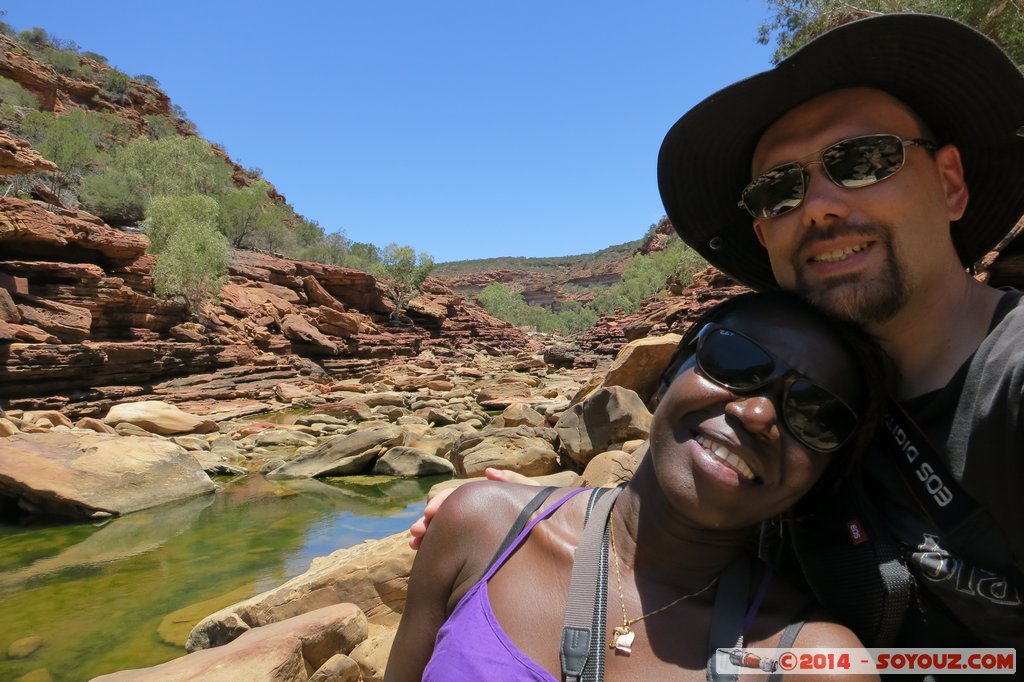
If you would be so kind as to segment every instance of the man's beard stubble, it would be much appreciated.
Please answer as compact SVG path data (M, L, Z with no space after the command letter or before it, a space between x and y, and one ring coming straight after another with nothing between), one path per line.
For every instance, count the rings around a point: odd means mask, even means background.
M854 225L839 222L826 229L807 233L795 252L800 255L812 242L834 238L846 234L868 237L884 250L884 259L881 269L867 280L863 274L854 274L827 279L813 284L807 281L804 262L794 262L797 292L811 303L837 317L862 326L884 323L903 308L907 301L909 293L902 264L896 255L891 235L892 228L880 224Z

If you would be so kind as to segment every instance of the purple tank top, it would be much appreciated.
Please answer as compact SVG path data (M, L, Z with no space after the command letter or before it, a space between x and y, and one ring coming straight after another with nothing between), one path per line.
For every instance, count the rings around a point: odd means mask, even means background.
M520 651L504 632L493 611L489 601L487 583L494 574L520 546L538 522L548 517L573 496L588 489L580 488L569 492L530 522L491 566L481 579L464 595L449 618L438 631L432 656L425 669L422 679L426 682L450 682L454 680L488 680L496 682L530 680L541 682L559 682L550 673Z

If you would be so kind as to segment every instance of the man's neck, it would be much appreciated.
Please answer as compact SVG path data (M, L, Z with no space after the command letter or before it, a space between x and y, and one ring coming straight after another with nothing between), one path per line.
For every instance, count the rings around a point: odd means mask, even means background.
M870 329L893 360L900 373L897 389L897 398L908 399L944 387L959 368L976 350L988 332L1001 292L977 281L967 273L945 278L936 286L919 286L904 308L887 321Z

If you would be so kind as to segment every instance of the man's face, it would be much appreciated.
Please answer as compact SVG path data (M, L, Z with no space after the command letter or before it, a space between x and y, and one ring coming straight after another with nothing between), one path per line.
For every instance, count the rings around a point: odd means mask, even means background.
M949 233L949 222L960 217L967 200L957 151L951 147L941 148L934 157L921 146L906 147L903 169L883 181L855 189L839 187L826 176L819 161L821 150L842 139L879 133L894 134L905 140L927 136L909 108L886 93L862 87L835 91L806 102L781 117L763 134L752 159L752 178L782 164L798 160L805 164L810 178L803 201L796 209L772 219L758 219L753 223L759 239L768 251L775 277L783 288L797 291L813 303L845 319L870 326L883 323L900 311L917 292L960 266Z

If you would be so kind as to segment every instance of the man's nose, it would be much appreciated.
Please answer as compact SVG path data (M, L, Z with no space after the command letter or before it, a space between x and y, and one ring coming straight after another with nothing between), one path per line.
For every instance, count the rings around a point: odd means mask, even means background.
M849 214L849 206L848 202L850 190L839 186L830 179L825 172L820 162L812 162L806 166L804 171L805 193L802 209L802 217L804 224L808 227L821 227L829 225L836 220L845 220Z

